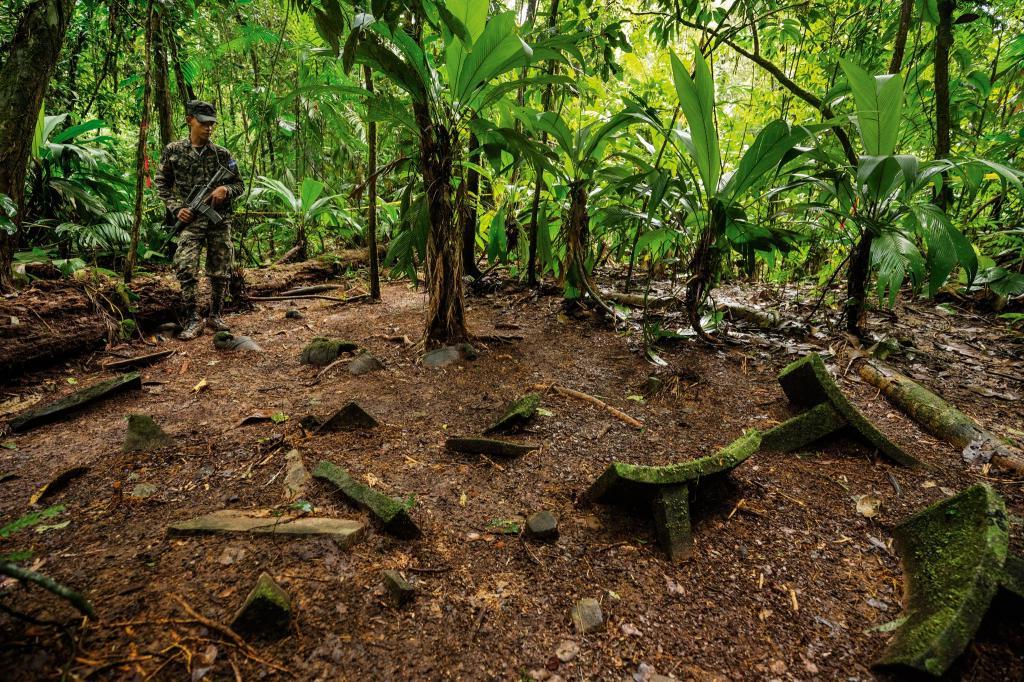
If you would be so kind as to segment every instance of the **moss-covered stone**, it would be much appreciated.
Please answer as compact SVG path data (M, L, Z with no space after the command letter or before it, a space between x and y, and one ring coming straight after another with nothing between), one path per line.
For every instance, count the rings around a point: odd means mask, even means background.
M692 554L692 537L689 504L689 488L686 484L661 486L652 499L652 513L659 542L671 561L675 562L689 559Z
M354 401L348 403L320 424L315 430L319 433L368 429L375 428L378 424L377 420L368 413Z
M123 453L138 452L146 452L174 445L173 439L148 415L132 414L127 417L128 427L122 449Z
M765 432L762 437L761 450L768 452L793 452L843 428L847 423L830 402L823 402Z
M245 637L258 637L272 639L277 639L287 634L291 618L291 605L289 596L273 579L269 574L263 572L231 622L231 629Z
M415 596L416 592L415 587L404 578L398 571L389 569L382 572L384 580L385 587L391 599L396 605L401 606L410 602Z
M407 505L401 500L390 497L352 478L346 470L329 461L324 460L320 462L313 472L313 477L330 482L352 502L369 511L381 525L385 532L403 538L414 538L420 536L420 530L409 514Z
M118 377L80 390L52 403L23 412L9 421L9 427L12 432L25 431L56 421L90 404L128 390L141 389L141 375L137 372L129 372Z
M251 337L245 336L237 336L227 331L217 331L213 337L213 346L219 350L228 351L244 350L259 352L263 350Z
M324 337L315 337L302 351L300 357L300 363L318 366L325 366L336 360L342 353L356 351L359 345L345 340L334 340Z
M1008 551L1008 522L1003 500L988 485L975 485L914 515L894 530L895 546L901 557L905 578L905 621L896 632L874 667L879 670L911 669L937 676L941 675L962 652L972 638L1001 582Z
M1004 565L1002 576L1000 582L1000 587L1020 598L1024 599L1024 559L1014 555L1009 555Z
M480 454L501 457L513 457L520 456L539 449L541 445L531 444L525 444L501 440L482 438L449 438L446 442L446 447L454 451L472 454Z
M522 426L534 417L541 401L539 394L535 393L530 393L509 404L500 418L484 432L487 433L506 433Z
M864 438L886 456L898 463L908 466L919 466L920 462L893 442L878 430L845 396L825 366L819 355L811 353L783 369L778 379L789 400L799 406L812 407L828 401L843 418Z

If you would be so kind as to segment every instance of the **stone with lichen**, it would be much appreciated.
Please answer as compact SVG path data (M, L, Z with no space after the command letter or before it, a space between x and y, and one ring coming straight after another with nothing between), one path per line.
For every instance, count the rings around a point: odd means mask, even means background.
M325 366L338 359L342 353L355 351L359 345L346 340L332 339L324 337L314 337L302 351L300 357L300 363L318 366Z
M231 622L231 629L244 637L255 638L277 639L287 634L291 618L291 604L289 596L273 579L268 573L263 572Z

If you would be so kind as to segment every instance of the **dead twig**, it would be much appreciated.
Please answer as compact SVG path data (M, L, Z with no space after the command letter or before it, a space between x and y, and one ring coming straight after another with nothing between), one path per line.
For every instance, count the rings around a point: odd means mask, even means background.
M181 607L185 613L206 627L222 634L231 642L249 659L272 668L281 672L291 674L289 670L271 661L263 659L236 633L230 628L204 616L191 607L184 599L177 595L170 595Z
M554 383L550 385L538 384L534 386L534 390L539 390L543 391L552 390L563 396L575 398L592 404L605 410L618 419L629 425L639 429L644 427L643 423L612 406L597 398L588 394L561 386Z

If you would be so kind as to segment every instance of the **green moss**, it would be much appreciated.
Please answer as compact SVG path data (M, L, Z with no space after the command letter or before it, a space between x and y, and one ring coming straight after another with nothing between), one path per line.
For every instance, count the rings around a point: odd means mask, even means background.
M972 638L999 586L1008 550L1008 527L1005 506L1001 498L988 485L975 485L914 515L894 530L895 543L902 560L905 575L906 621L896 632L880 659L875 664L876 669L913 669L939 677L960 654Z
M662 486L652 500L652 512L659 542L671 561L681 561L689 558L692 554L692 538L689 503L689 489L686 484L680 485Z
M290 599L287 594L273 579L269 574L263 572L232 621L230 628L246 636L256 635L272 638L280 637L286 634L291 617L291 608Z
M535 415L541 401L539 394L535 393L530 393L508 404L502 416L484 433L496 433L510 431L523 425Z
M347 471L331 462L324 460L319 463L312 473L313 477L328 481L353 502L369 511L382 525L383 529L387 532L400 537L416 537L420 535L420 530L408 513L409 506L402 500L390 497L353 479Z
M677 464L658 467L635 465L616 462L611 467L619 479L631 482L658 485L697 482L704 477L730 470L743 462L758 450L761 442L761 432L752 430L716 453L697 459Z
M121 450L126 453L135 452L143 452L173 445L173 440L149 415L131 414L128 418L128 430Z
M789 400L795 404L807 407L815 406L825 402L831 403L838 413L865 439L890 459L906 466L914 466L921 465L919 461L894 443L877 429L843 394L817 353L812 353L789 365L780 372L778 379Z
M802 448L819 439L833 433L846 425L846 421L838 412L830 402L824 402L784 422L764 433L761 442L761 450L771 452L789 452Z
M351 352L359 348L358 344L345 340L334 340L324 337L315 337L303 350L300 356L300 363L318 366L325 366L336 360L343 352Z

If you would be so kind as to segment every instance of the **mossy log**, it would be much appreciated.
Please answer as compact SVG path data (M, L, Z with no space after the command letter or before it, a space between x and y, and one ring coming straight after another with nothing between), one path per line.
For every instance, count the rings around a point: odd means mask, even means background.
M137 372L131 372L77 391L52 403L25 411L10 420L9 427L12 432L25 431L56 421L93 403L128 390L141 389L141 375Z
M846 421L830 402L824 402L774 427L763 434L760 449L767 452L793 452L837 431L847 425Z
M486 438L449 438L446 442L447 448L458 452L487 455L499 457L517 457L539 449L541 445L531 444L525 444Z
M1001 583L1008 550L1008 521L1003 500L988 486L981 483L929 507L909 518L894 530L895 547L901 558L905 577L905 619L874 666L876 670L900 670L911 669L939 677L963 651L973 637Z
M18 325L0 325L0 376L11 378L54 362L62 361L120 339L120 327L115 323L118 316L130 317L143 327L173 320L181 304L179 287L172 274L136 277L130 287L137 300L127 297L121 280L99 276L35 282L12 299L0 299L0 320L18 318ZM365 262L366 250L360 249L339 252L335 258L312 260L297 264L245 270L244 277L248 295L270 294L299 285L341 276L347 269Z
M699 490L701 483L712 477L723 475L745 461L760 448L762 433L752 430L715 454L689 461L667 466L643 466L614 462L580 498L580 506L596 502L649 503L659 542L672 562L679 561L691 557L692 542L689 500Z
M484 433L504 433L520 427L534 417L541 401L539 394L535 393L529 393L514 401L507 406L502 416L491 426Z
M796 405L810 408L828 401L849 425L855 429L860 435L883 454L894 461L906 466L919 466L920 462L879 431L844 395L818 354L812 353L790 364L780 372L778 379L788 399Z
M926 431L960 449L971 448L991 455L991 461L998 466L1024 474L1024 457L944 399L905 376L879 363L866 360L859 367L859 374L866 381L877 388L896 406L922 426Z
M312 473L313 477L330 482L346 497L354 503L368 510L381 525L385 532L403 538L414 538L421 536L421 531L409 514L407 505L401 500L390 497L368 486L357 481L344 469L329 461L324 460L319 463Z

